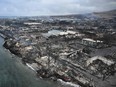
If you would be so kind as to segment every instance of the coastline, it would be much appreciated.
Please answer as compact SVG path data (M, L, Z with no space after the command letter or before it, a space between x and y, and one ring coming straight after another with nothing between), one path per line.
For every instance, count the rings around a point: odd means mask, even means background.
M59 82L63 85L68 86L66 85L76 87L82 87L78 85L71 82L66 82L61 79L57 79L57 82ZM37 73L36 71L32 66L27 63L26 62L26 66L30 68L32 70ZM40 76L40 78L41 78L41 77Z
M78 85L71 82L66 82L61 79L57 79L56 81L65 86L78 87L82 87ZM37 72L32 66L27 63L23 65L26 65L30 70L34 71L35 74L37 74ZM8 49L4 48L4 49L12 55L17 57L17 55L11 53ZM40 77L36 76L41 79L43 78L41 77ZM22 61L21 63L23 64ZM52 81L52 80L51 79L51 81Z
M82 87L78 85L71 82L66 82L61 79L57 79L57 82L59 82L63 85L68 86L66 85L76 87ZM27 63L26 62L27 67L28 67L32 70L37 73L35 69L30 65ZM40 78L41 78L41 77L40 76Z
M75 87L82 87L78 85L71 82L66 82L60 79L56 80L62 84L67 86L67 85Z
M65 83L66 84L70 84L68 85L73 84L74 87L75 87L75 84L77 84L77 87L79 86L84 87L94 87L94 85L90 82L86 80L85 82L84 78L86 79L85 77L81 77L75 76L77 77L73 76L68 76L64 74L64 75L62 74L60 70L56 71L53 70L49 68L48 70L47 67L43 66L41 62L40 64L39 62L24 58L23 55L25 54L20 54L20 50L19 52L20 47L17 48L16 45L17 42L16 42L12 40L10 42L10 39L6 39L8 40L4 40L4 42L3 47L8 50L9 50L11 54L20 58L21 59L21 63L25 65L35 72L37 77L40 78L47 79L53 81L58 81L58 79L59 79ZM34 64L38 65L38 69L35 69L35 67L33 67L33 63ZM82 79L84 80L81 80Z
M54 82L45 80L42 79L37 77L34 71L33 71L25 65L22 62L20 58L13 54L7 49L5 49L2 45L2 44L4 41L0 36L0 65L1 63L0 67L1 71L0 69L1 76L0 74L0 87L40 87L38 86L43 87L59 87L60 84L55 84Z
M27 66L30 70L34 71L35 74L37 74L37 72L30 64L25 62L26 63L23 63L22 58L17 55L12 53L10 50L3 46L2 46L4 49L5 50L11 54L12 58L17 57L19 58L17 59L21 59L19 61L23 64ZM56 78L58 79L56 80L54 80L50 78L48 78L48 80L51 79L51 81L56 81L60 83L61 85L75 87L82 87L80 85L76 84L75 84L72 82L68 82L64 81L61 79ZM0 37L4 40L3 45L5 42L4 38L0 36ZM42 77L41 76L37 77L39 76L36 77L42 79ZM43 79L44 79L44 78L43 77Z

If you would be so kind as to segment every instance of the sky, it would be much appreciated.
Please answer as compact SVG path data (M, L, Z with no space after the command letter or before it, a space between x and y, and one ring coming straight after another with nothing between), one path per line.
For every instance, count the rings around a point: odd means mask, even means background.
M57 15L74 14L81 14L93 12L105 11L109 10L116 9L116 0L0 0L0 16L38 16L53 15Z

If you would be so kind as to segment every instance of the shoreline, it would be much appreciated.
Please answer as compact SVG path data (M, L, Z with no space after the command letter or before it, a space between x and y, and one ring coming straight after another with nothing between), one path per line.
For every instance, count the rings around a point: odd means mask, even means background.
M61 79L58 79L57 81L64 85L66 85L76 87L82 87L78 85L71 82L66 82Z
M80 85L72 83L73 82L68 82L64 81L61 79L60 79L55 80L61 84L61 85L74 87L82 87ZM37 74L37 72L31 65L27 64L29 63L23 64L22 61L19 61L24 65L26 65L30 70L34 71L35 74ZM11 54L11 56L14 55L12 56L18 57L18 56L10 52L10 50L9 50L4 47L5 50ZM37 78L43 79L45 78L40 77L42 76L38 77L37 75ZM53 81L52 78L51 81ZM50 79L49 77L48 79Z
M66 82L61 79L57 79L56 81L61 83L60 84L67 86L67 85L69 86L78 87L82 87L78 85L71 82ZM28 67L36 73L37 73L35 69L30 65L27 63L26 64L27 68ZM41 76L40 78L42 78Z
M8 50L10 51L10 53L20 58L23 65L24 64L25 65L35 72L37 77L39 78L43 78L44 80L44 78L49 80L50 79L52 81L58 81L56 80L60 79L66 83L71 84L76 84L82 87L95 87L90 83L83 83L83 81L81 81L78 79L76 79L73 77L68 76L68 77L64 75L62 75L56 71L51 71L51 69L47 69L42 67L44 66L40 64L35 61L32 61L31 59L31 61L27 59L20 57L22 56L19 51L18 53L16 50L16 48L13 48L9 46L11 45L12 45L13 42L11 42L10 41L10 45L8 44L7 41L8 40L4 41L3 47ZM33 68L36 68L32 66L34 65L31 66L31 63L32 65L34 63L38 65L38 69L37 70ZM40 67L42 68L39 68Z
M61 79L56 78L58 79L56 80L54 80L50 78L47 78L48 80L51 79L51 81L56 81L60 83L61 85L75 87L82 87L80 85L76 84L75 84L72 82L68 82L64 81ZM30 63L25 63L27 62L23 63L22 58L21 58L20 57L16 59L20 59L19 61L24 65L28 67L30 70L34 71L34 72L36 76L37 72L31 65L28 64ZM19 57L18 56L14 54L8 49L3 46L1 47L3 47L5 51L9 52L9 55L10 53L12 58L17 57ZM37 75L37 78L44 79L44 78L40 76L38 77ZM5 39L4 38L0 36L3 40ZM3 44L6 42L4 40Z

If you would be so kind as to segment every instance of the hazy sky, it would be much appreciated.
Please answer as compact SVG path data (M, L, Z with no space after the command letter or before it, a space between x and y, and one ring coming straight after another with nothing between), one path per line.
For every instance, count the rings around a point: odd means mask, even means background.
M49 15L53 15L70 14L75 14L86 13L100 11L104 11L114 9L116 9L116 0L0 0L0 16L32 16Z

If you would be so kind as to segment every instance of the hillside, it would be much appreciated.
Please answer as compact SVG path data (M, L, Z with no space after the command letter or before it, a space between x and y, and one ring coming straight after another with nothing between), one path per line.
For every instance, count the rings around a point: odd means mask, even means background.
M112 18L116 17L116 10L111 10L111 11L99 12L94 12L95 15L102 18Z

